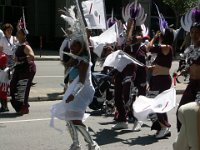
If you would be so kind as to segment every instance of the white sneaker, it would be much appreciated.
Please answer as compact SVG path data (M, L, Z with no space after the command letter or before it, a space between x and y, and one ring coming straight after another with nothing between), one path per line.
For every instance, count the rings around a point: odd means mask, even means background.
M100 150L100 147L99 146L95 141L93 145L88 144L88 150Z
M170 132L169 128L162 128L158 133L156 136L157 140L158 139L171 136L171 132Z
M113 126L112 127L113 130L126 129L128 129L128 123L126 122L119 122Z
M141 130L143 123L142 121L137 121L137 120L134 122L133 131L137 131Z
M68 150L81 150L81 146L73 143L70 147L70 149Z

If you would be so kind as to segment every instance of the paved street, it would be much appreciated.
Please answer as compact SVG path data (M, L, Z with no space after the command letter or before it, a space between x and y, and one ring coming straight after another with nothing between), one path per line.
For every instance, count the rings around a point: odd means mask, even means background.
M31 89L30 95L30 99L35 101L42 100L50 100L61 99L63 90L63 87L59 84L63 83L63 80L64 68L61 64L60 61L50 61L46 60L44 61L36 61L37 68L37 72L35 78L34 77L34 82L37 82L36 86ZM177 69L178 63L177 61L174 61L171 70L171 74ZM176 90L184 90L186 85L181 84L177 84ZM96 70L100 70L102 69L98 66L96 66L95 68Z
M56 126L64 130L63 134L49 127L49 118L50 120L49 110L52 104L59 102L57 101L53 101L49 102L31 102L30 114L22 116L16 116L11 106L9 104L10 112L8 113L0 115L0 150L67 150L71 142L69 135L65 130L65 123L62 121L56 120ZM128 150L132 149L143 150L172 150L172 144L175 139L176 135L175 120L175 114L176 108L169 113L169 119L172 124L172 136L168 139L156 140L153 135L154 135L155 131L150 131L150 127L151 123L147 122L143 126L142 131L138 132L133 132L129 130L123 130L115 131L109 130L113 124L113 117L98 116L98 114L90 116L88 120L87 119L85 123L93 129L97 134L93 134L93 138L97 141L103 150ZM88 150L84 147L85 143L81 136L81 142L83 146L84 150ZM181 100L180 99L181 95L177 95L177 101ZM129 123L129 128L131 129L133 125ZM88 112L92 112L89 109Z
M36 61L37 68L37 72L33 81L37 83L36 86L31 89L30 97L45 97L49 98L57 96L59 96L63 90L62 85L61 87L60 83L63 83L64 73L64 68L61 64L60 61Z

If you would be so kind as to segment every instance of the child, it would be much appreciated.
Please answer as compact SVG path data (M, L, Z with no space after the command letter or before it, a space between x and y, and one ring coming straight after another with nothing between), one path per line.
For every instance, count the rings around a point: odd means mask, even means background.
M6 54L5 54L2 52L0 52L0 100L1 104L0 113L3 112L5 112L9 111L7 105L7 96L9 84L9 75L6 68L7 60L8 62L7 58Z

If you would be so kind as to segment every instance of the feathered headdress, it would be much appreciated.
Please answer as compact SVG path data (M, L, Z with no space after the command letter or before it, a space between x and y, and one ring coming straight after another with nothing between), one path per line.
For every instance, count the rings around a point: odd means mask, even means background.
M165 33L165 31L168 27L169 29L168 23L165 19L162 13L160 13L158 6L155 4L158 14L159 20L159 25L160 31L164 36ZM175 40L181 28L175 30L173 29L174 40Z
M107 21L107 28L109 28L115 24L118 20L115 18L114 17L114 11L112 10L111 16Z
M158 6L155 4L158 14L159 18L159 25L161 33L164 34L165 33L165 29L168 28L168 23L167 22L162 14L163 13L160 13Z
M58 10L64 14L61 14L61 18L68 23L70 27L69 26L68 30L74 32L78 30L76 29L80 30L79 26L80 28L80 25L78 19L77 20L76 16L74 8L75 10L75 6L71 6L68 10L65 6L63 11L62 9Z
M29 33L26 27L26 23L25 19L24 8L22 8L22 16L18 22L17 29L19 30L23 30L26 35L29 34Z
M63 9L58 10L64 14L61 14L61 18L68 23L70 27L66 30L71 31L71 32L72 33L67 35L69 36L71 40L76 39L81 39L82 42L83 38L82 40L83 36L83 34L81 30L81 27L79 19L76 17L75 10L75 6L73 6L75 5L71 6L68 10L65 6L63 11ZM64 30L64 29L61 28L65 34L67 34Z
M193 23L195 22L200 23L200 9L198 7L194 7L196 8L193 8L187 12L183 17L182 15L181 21L181 25L184 30L188 32L190 32L190 29Z
M124 21L127 22L130 18L135 20L136 22L136 26L140 26L140 25L144 24L145 21L147 17L147 15L144 11L144 9L141 5L141 4L136 1L138 0L135 0L135 2L130 3L125 6L127 7L123 7L122 10L122 16Z
M61 19L62 17L70 26L71 27L67 29L71 31L72 31L72 33L69 37L72 44L74 40L78 40L82 45L82 47L81 52L85 47L88 53L89 59L90 62L90 53L88 39L85 25L84 21L83 16L80 9L80 1L76 0L76 5L77 17L74 10L75 8L75 6L71 6L69 10L68 11L65 7L65 10L60 10L60 11L65 13L61 15ZM68 54L70 56L75 55L73 54ZM77 56L75 59L79 59ZM66 54L68 53L64 53Z

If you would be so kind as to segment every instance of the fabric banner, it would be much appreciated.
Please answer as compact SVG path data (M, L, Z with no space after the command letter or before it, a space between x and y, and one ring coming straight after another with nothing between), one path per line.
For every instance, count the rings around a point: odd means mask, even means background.
M116 69L120 72L122 72L125 67L129 64L132 63L137 64L141 63L134 58L132 58L127 54L121 50L118 50L114 52L107 56L103 65L105 68L105 66L114 67Z
M176 105L176 92L175 88L171 88L168 90L164 91L158 95L154 98L149 98L145 96L140 96L137 98L133 104L133 108L134 116L140 121L147 121L148 117L149 114L154 113L164 113L169 111L175 107Z
M111 44L117 42L118 32L117 23L115 24L111 27L105 31L100 35L98 36L90 37L91 42L93 47L94 47L94 53L96 53L100 58L103 50L103 47L107 44Z
M105 13L104 0L90 0L82 2L83 13L86 21L87 23L87 27L90 29L106 29L106 20Z

